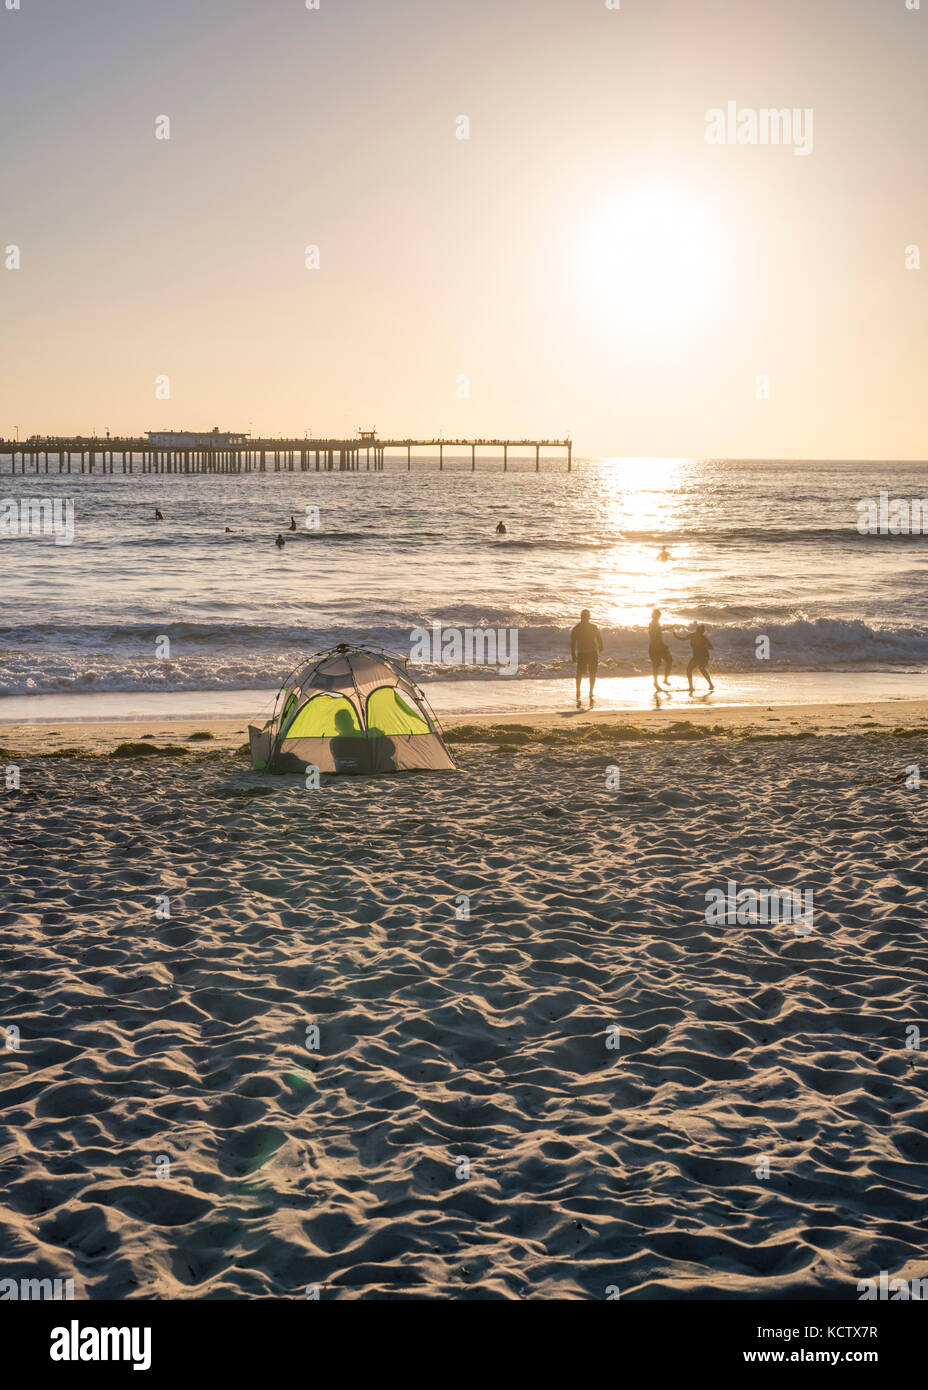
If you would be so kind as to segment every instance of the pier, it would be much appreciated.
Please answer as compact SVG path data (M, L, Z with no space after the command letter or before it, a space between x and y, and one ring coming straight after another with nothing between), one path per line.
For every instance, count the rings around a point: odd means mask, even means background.
M390 471L412 471L414 463L427 468L438 457L437 471L477 471L478 458L500 463L504 473L510 470L510 452L528 454L528 469L534 453L534 472L541 471L542 451L557 451L566 457L566 472L572 469L572 443L570 439L379 439L372 430L352 439L254 439L236 435L235 442L213 441L207 436L191 446L153 442L149 437L129 438L34 438L23 441L0 441L0 472L6 472L5 463L9 460L8 476L48 474L213 474L217 475L280 472L384 472L390 452ZM413 450L429 449L430 460L414 459ZM464 461L451 461L445 455L463 454ZM522 459L518 470L525 471Z

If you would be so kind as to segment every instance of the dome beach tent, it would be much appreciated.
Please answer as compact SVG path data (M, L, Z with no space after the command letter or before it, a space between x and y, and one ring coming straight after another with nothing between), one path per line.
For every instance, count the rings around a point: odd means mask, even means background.
M248 726L253 769L274 772L302 772L311 765L326 773L370 774L415 769L453 769L457 766L446 748L438 721L421 691L406 673L407 659L341 643L329 652L303 660L279 690L272 718L261 729Z

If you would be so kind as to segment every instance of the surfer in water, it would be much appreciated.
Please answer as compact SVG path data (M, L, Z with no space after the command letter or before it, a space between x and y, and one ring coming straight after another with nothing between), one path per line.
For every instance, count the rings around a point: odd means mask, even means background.
M507 529L503 521L501 519L495 529L495 534L499 535L503 535L507 534Z
M291 514L289 529L289 531L294 532L298 529L294 518Z
M163 514L159 509L155 509L155 519L161 521L166 520Z
M282 535L278 534L275 543L278 549L283 549L286 543Z
M649 656L652 666L654 688L659 691L658 672L660 668L664 668L664 684L669 685L669 676L672 665L672 656L663 634L667 631L675 631L672 627L663 628L660 623L661 609L653 609L651 617L651 621L648 628L649 646Z
M571 631L571 657L576 663L576 707L581 708L581 685L583 676L587 675L589 679L589 689L590 707L594 702L594 689L598 665L598 654L603 648L603 641L598 627L590 622L590 610L584 609L581 613L579 623L575 625Z
M694 694L693 673L695 668L706 680L710 691L714 690L714 686L708 671L709 653L713 646L706 634L704 624L697 624L691 632L674 633L680 640L689 641L691 648L691 658L687 665L687 676L690 695Z

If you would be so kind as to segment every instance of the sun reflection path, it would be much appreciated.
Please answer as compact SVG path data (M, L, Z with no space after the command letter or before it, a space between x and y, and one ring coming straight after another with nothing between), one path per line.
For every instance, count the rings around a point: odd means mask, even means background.
M598 617L609 626L645 626L655 605L665 611L668 623L678 618L677 607L693 589L693 573L688 559L693 548L678 540L667 543L671 558L665 561L657 558L665 545L664 535L685 532L683 489L693 481L699 461L687 458L607 458L602 460L602 498L604 530L621 538L608 554L608 569L600 575L605 607Z

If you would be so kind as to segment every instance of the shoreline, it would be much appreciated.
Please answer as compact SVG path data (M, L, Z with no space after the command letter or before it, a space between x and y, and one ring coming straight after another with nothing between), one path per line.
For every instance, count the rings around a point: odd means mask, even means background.
M518 711L442 718L441 724L449 743L507 743L506 730L512 733L512 742L521 744L581 741L595 732L622 731L629 739L662 737L683 739L716 735L779 738L904 731L916 735L928 732L928 699L756 706L696 704L655 709L566 709L559 711ZM66 750L77 750L88 756L111 756L119 744L146 742L160 747L183 748L185 753L231 753L241 748L248 740L247 719L153 718L144 716L127 719L5 724L0 729L0 756L38 757L63 756ZM194 739L197 733L209 733L209 739Z
M272 711L279 685L240 688L107 690L101 689L0 695L0 728L11 725L158 722L189 720L263 723ZM733 671L722 667L715 673L716 689L710 694L699 678L693 697L689 695L679 662L674 669L672 689L662 691L661 699L683 711L709 704L714 708L895 703L928 698L928 670L811 670ZM554 676L427 676L412 674L442 723L479 717L528 718L558 714L574 704L573 670ZM597 707L604 712L618 711L632 717L655 708L651 673L605 674L601 669L596 684Z

